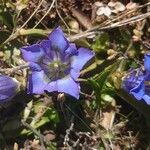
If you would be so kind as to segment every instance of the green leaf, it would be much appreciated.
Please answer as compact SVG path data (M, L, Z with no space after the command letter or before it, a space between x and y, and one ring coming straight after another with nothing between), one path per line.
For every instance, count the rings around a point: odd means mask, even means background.
M80 47L84 47L89 48L90 46L89 42L85 39L80 39L75 41L76 45Z
M109 75L111 70L105 70L98 76L97 81L98 85L99 83L99 88L100 92L99 90L100 93L102 89L103 89L103 87L105 84Z
M97 104L100 105L101 98L100 93L100 87L98 83L92 79L88 79L89 84L90 84L94 91L96 99Z
M30 126L36 129L40 128L42 126L50 122L52 122L54 126L59 122L59 119L57 111L52 107L49 107L45 106L43 102L41 101L37 101L33 103L32 108L32 110L30 107L31 112L29 114L27 111L27 116L25 117L26 121L30 124ZM23 129L21 132L22 136L23 135L29 134L27 135L33 134L31 133L33 132L28 129ZM29 118L33 118L32 120ZM31 108L31 105L30 106Z
M92 46L92 49L97 52L99 52L106 51L109 43L109 37L107 33L102 33L101 35L97 37L95 42Z
M109 75L111 70L107 70L103 71L98 77L97 80L95 80L89 79L90 84L93 89L95 94L96 100L97 105L101 105L102 103L102 97L101 96L103 88L104 87Z
M113 101L115 99L113 97L107 94L101 94L101 97L104 102L108 102L109 103Z
M5 25L9 28L12 29L13 27L13 17L12 16L7 9L7 8L2 7L4 6L0 6L0 22Z

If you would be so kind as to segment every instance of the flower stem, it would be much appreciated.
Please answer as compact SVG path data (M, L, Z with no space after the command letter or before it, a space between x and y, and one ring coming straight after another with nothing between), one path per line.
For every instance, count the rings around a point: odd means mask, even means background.
M19 31L19 35L23 36L28 35L37 35L46 37L51 31L49 30L35 29L22 29Z

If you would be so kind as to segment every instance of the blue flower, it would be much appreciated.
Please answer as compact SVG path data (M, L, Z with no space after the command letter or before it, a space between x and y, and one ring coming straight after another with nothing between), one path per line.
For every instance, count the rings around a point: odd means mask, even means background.
M19 88L19 84L18 81L12 78L5 75L0 75L0 104L4 102L7 102L13 98L17 93Z
M75 44L69 42L64 35L64 34L59 26L50 34L47 40L43 40L38 44L34 44L30 46L26 46L21 48L22 55L25 61L29 62L32 73L29 75L28 82L28 93L41 94L42 94L46 91L51 92L55 91L59 92L63 92L68 94L78 99L79 99L80 84L76 81L80 74L80 71L86 63L88 61L94 56L94 53L89 50L90 49L85 48L81 48L77 49Z
M145 100L146 103L150 105L150 54L145 54L144 61L144 66L145 70L144 71L140 68L130 70L128 74L123 78L122 87L125 90L135 97L138 100L143 100L141 99Z

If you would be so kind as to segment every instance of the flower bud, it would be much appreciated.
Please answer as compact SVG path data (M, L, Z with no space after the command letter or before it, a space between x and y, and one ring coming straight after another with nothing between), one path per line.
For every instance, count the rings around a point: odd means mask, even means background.
M5 75L0 75L0 105L11 100L17 93L19 90L19 86L20 86L18 81L15 79Z

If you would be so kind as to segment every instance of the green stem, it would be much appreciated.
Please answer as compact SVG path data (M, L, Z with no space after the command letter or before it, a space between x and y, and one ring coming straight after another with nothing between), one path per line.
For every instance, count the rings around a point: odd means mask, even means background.
M34 35L45 36L46 37L51 31L52 30L48 30L36 29L23 29L19 30L19 33L18 34L22 36L29 35Z

